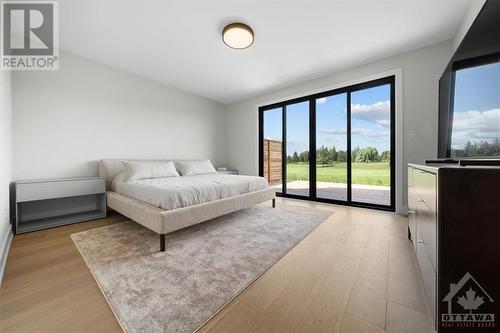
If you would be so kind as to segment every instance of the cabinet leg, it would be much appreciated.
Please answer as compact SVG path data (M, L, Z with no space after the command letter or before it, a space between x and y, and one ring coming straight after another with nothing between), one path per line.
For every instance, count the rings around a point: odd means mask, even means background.
M160 251L163 252L165 251L165 234L160 234Z

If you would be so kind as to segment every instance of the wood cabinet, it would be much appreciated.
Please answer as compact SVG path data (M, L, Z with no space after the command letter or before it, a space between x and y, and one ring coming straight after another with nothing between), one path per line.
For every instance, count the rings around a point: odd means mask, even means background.
M409 190L408 196L409 204L409 235L415 249L417 258L422 276L426 296L431 309L431 313L435 321L436 318L436 304L437 264L436 247L437 227L436 194L437 173L433 173L413 167L409 167Z
M416 212L416 208L418 200L416 192L415 193L413 174L413 168L408 168L408 206L409 208L408 213L409 231L408 235L411 240L416 236L416 228L417 224L416 217L417 219ZM416 249L416 242L411 241L415 249Z
M500 277L500 168L496 167L445 165L415 165L409 164L408 172L409 237L415 249L420 272L423 281L425 295L430 306L435 328L440 332L464 332L499 331L498 323L500 296L499 289ZM480 317L490 313L490 317Z

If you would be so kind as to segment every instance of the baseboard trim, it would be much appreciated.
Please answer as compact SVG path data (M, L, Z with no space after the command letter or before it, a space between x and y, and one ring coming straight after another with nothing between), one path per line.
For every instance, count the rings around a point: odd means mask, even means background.
M2 285L3 277L7 260L8 255L13 237L13 233L11 227L10 229L9 227L8 232L3 245L1 248L0 265L0 286Z

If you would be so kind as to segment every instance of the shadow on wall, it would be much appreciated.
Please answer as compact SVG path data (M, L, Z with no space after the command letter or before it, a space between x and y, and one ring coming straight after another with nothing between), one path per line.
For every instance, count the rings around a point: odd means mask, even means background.
M92 161L87 163L87 168L89 172L89 174L97 176L99 173L99 161Z

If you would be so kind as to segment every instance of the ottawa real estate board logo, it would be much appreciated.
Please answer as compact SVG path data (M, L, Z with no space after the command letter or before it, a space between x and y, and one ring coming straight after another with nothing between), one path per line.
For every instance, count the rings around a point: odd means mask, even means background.
M449 293L444 297L442 301L447 303L447 312L441 314L441 327L452 328L472 328L476 329L487 328L491 329L495 327L494 300L471 274L468 272L456 283L451 283Z
M3 70L57 70L59 67L59 48L58 19L58 2L54 1L1 1L1 28L0 59L1 63L0 68Z

